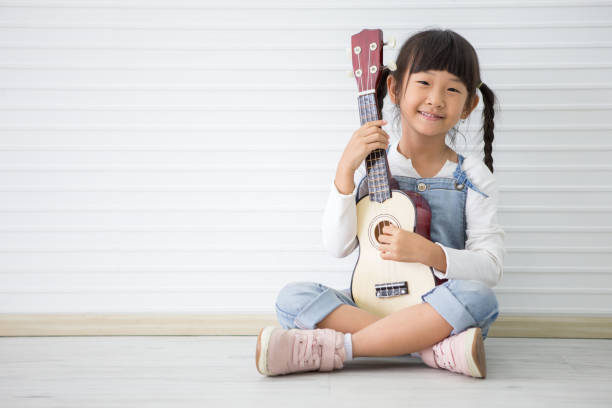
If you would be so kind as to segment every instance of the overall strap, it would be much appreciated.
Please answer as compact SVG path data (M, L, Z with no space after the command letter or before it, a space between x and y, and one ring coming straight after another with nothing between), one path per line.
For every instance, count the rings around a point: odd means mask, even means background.
M466 173L461 169L464 159L463 155L458 154L458 163L456 168L453 174L454 178L456 179L457 185L462 185L466 186L488 198L489 196L481 191L475 186L473 184L467 177Z

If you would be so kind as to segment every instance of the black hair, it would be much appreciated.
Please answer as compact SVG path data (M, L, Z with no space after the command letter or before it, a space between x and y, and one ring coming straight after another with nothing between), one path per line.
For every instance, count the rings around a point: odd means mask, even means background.
M383 101L387 93L387 76L392 75L395 81L394 95L402 95L406 91L401 89L405 75L430 70L444 70L458 77L464 84L468 91L465 110L470 108L477 89L481 91L484 106L483 113L483 124L482 128L484 145L484 162L491 172L493 171L492 145L494 137L494 121L496 97L492 90L481 80L478 58L474 48L465 38L451 30L429 29L414 34L404 42L398 54L396 62L397 70L391 71L385 67L381 72L381 78L376 91L378 110L382 115ZM449 131L449 135L454 145L457 131L455 127ZM400 115L399 105L396 105L395 117L396 123Z

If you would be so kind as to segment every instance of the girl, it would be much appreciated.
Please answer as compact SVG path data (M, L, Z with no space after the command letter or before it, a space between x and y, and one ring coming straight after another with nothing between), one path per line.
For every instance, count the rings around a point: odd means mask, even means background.
M356 306L348 289L338 291L315 282L294 282L281 289L276 302L277 315L283 329L271 326L261 329L256 348L256 365L259 373L270 376L311 370L328 371L343 368L344 361L363 356L396 356L408 354L419 357L430 367L441 368L479 378L486 377L486 362L483 342L490 326L498 316L498 304L492 288L502 277L504 232L497 223L498 188L493 173L492 145L495 95L481 80L478 58L474 49L468 41L454 31L433 29L415 34L404 43L398 55L395 71L384 70L376 93L380 112L387 89L397 117L401 117L401 139L389 146L389 136L381 127L386 120L368 122L354 132L340 159L323 218L323 245L336 257L348 256L357 246L356 202L367 192L366 171L362 161L375 149L387 148L390 169L401 190L418 192L426 199L431 209L431 241L418 234L392 226L385 226L380 237L380 255L382 259L407 262L418 262L432 267L436 280L436 287L422 296L422 302L380 318ZM447 132L453 145L459 120L464 121L479 103L478 89L482 95L484 106L483 116L484 162L477 156L462 157L445 143Z

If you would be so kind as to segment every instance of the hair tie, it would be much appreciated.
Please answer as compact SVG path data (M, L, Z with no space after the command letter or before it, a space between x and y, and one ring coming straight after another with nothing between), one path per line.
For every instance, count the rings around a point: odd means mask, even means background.
M480 84L475 88L480 88L480 87L483 83L484 82L480 82Z

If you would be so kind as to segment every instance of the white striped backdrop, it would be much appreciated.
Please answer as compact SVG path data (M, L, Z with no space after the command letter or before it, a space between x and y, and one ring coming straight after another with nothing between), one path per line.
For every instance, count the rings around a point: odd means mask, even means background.
M272 312L277 291L288 281L313 280L341 289L348 286L357 253L343 259L332 258L321 248L321 215L339 156L358 123L355 82L344 74L352 68L345 52L351 35L365 28L379 28L402 44L409 34L428 26L456 29L474 45L480 57L483 79L499 96L502 110L497 115L494 164L501 191L500 220L507 233L508 252L502 284L495 288L503 313L612 314L612 118L612 1L471 1L414 3L397 1L355 2L57 1L0 1L0 312ZM468 123L468 142L457 147L462 154L478 147L481 105ZM385 63L393 60L398 50L385 49Z

